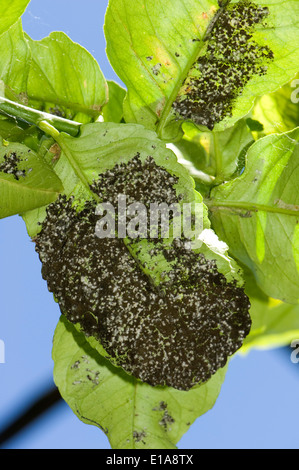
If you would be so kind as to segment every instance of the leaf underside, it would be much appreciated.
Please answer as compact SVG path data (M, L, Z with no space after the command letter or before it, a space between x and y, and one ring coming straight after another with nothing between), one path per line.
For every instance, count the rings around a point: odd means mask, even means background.
M167 385L180 389L188 389L198 382L204 382L214 374L241 345L250 328L247 299L241 287L237 286L238 273L228 260L221 263L223 274L219 273L220 257L206 246L194 251L186 248L184 239L176 240L152 239L149 233L139 239L101 239L94 236L98 219L95 215L96 204L90 201L77 210L72 199L61 198L49 207L42 230L37 237L37 250L43 264L42 273L55 297L59 301L62 312L88 336L94 337L98 342L99 351L109 356L113 362L138 378L153 385ZM71 152L72 157L92 182L91 189L101 201L117 205L119 195L126 195L128 205L138 202L148 209L151 203L184 204L201 198L193 189L193 182L178 164L173 153L151 133L138 126L131 125L131 134L139 136L138 143L128 136L128 126L106 124L97 125L100 132L96 133L94 124L85 125L79 138L64 137L65 152ZM114 149L110 158L105 149L115 139L123 143L118 154ZM83 166L86 161L92 172ZM127 136L120 140L121 133Z
M152 387L135 379L118 368L114 367L91 347L82 333L78 333L72 324L62 317L56 329L53 346L54 372L54 379L63 397L78 417L85 423L97 426L106 433L112 448L125 449L172 449L196 418L210 409L214 404L220 391L225 376L226 368L220 370L205 384L186 392L164 387Z
M233 2L226 7L218 8L217 0L167 0L155 2L151 0L138 0L133 3L129 0L111 0L106 14L105 29L108 56L114 69L127 87L128 92L124 103L124 114L126 121L140 123L151 129L157 128L160 137L168 139L177 137L180 118L193 119L200 124L219 130L232 126L236 121L248 113L253 104L255 97L275 90L292 78L298 70L299 60L295 45L299 38L299 30L296 19L299 13L299 6L297 1L279 1ZM242 29L246 23L246 34ZM112 33L117 29L118 35Z
M285 302L298 303L299 283L299 253L298 249L299 195L298 189L299 167L298 141L299 133L298 128L288 133L279 135L270 135L256 142L249 150L247 156L247 166L242 176L232 181L219 186L212 191L210 207L212 224L217 233L230 247L231 254L250 269L254 274L258 284L263 291L271 297L278 298Z

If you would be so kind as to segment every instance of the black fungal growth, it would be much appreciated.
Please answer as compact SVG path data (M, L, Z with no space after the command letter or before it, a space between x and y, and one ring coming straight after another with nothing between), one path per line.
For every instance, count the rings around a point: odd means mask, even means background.
M22 177L26 177L26 171L24 170L19 169L19 165L22 160L15 152L13 152L7 155L4 155L4 161L0 166L0 172L13 175L14 179L19 180L21 176Z
M253 34L255 26L262 23L269 14L268 8L256 5L249 1L243 0L236 4L230 5L217 11L217 19L207 37L207 48L205 54L199 57L193 66L176 101L173 105L175 111L182 119L191 120L212 130L216 124L225 118L231 116L234 102L250 79L256 75L265 75L270 61L275 57L267 45L262 46L253 40Z
M91 188L99 197L103 201L108 201L116 207L118 202L118 194L125 194L127 197L127 204L129 205L137 201L143 203L149 210L151 202L159 204L165 202L169 204L178 202L178 198L174 187L178 182L178 178L169 174L165 169L157 165L151 156L147 157L144 163L141 162L139 152L135 157L127 163L117 164L112 170L108 170L99 176L97 180L93 184Z
M242 289L227 281L217 270L216 263L185 248L184 239L176 239L168 249L158 240L154 250L160 250L172 265L166 281L156 287L139 267L120 238L100 239L95 236L95 226L98 218L95 214L95 203L87 202L83 210L77 211L72 201L62 196L48 207L47 215L37 239L36 249L42 262L42 274L59 303L62 313L73 323L79 322L85 334L96 337L116 364L139 379L152 385L166 385L182 390L187 390L197 383L204 382L212 376L242 344L250 329L249 302ZM163 201L170 204L176 197L174 187L177 180L162 168L156 165L150 156L143 164L137 156L127 164L118 165L102 174L92 188L101 199L114 203L118 193L126 194L129 199L144 203ZM171 417L164 413L161 426L171 425Z

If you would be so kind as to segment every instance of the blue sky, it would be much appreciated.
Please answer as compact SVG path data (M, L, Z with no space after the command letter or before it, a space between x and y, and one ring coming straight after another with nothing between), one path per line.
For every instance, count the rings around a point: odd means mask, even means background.
M41 393L53 384L51 350L53 333L60 315L59 308L54 302L40 273L41 267L33 244L28 237L22 219L16 216L0 221L0 293L1 297L0 316L0 338L5 344L6 363L0 365L0 430L16 416ZM226 379L215 407L194 424L177 446L182 449L213 448L299 448L297 425L299 418L298 396L299 382L299 366L291 363L289 350L253 351L245 358L237 356L231 361ZM62 30L74 40L84 46L94 55L106 77L120 82L106 58L103 30L104 15L108 0L32 0L23 18L24 29L34 39L40 39L55 30ZM82 424L63 401L13 439L6 443L6 448L36 449L41 448L109 448L108 439L98 428Z

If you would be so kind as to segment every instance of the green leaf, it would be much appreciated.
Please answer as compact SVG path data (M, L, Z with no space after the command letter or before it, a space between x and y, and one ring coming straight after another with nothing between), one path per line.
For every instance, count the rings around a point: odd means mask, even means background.
M4 139L10 142L16 142L23 143L27 138L31 136L35 138L39 134L38 130L35 126L31 126L21 121L17 122L11 119L5 118L4 116L0 116L0 136Z
M151 129L156 129L156 121L169 115L170 108L178 93L182 83L196 57L199 48L197 43L192 43L192 39L204 34L208 21L201 18L202 13L217 5L216 0L202 2L174 0L159 2L137 0L133 3L127 0L117 1L109 1L105 22L105 32L107 43L107 53L113 68L125 84L128 90L124 105L125 121L140 123ZM213 15L210 10L209 17Z
M38 41L34 41L27 37L32 54L31 65L28 80L27 92L30 105L61 116L81 122L88 122L92 119L96 119L100 114L102 109L108 98L108 87L101 71L95 59L81 46L73 42L63 32L53 32L48 37Z
M135 157L137 153L143 162L149 155L155 160L156 164L167 170L170 174L178 178L178 182L175 186L177 195L180 199L180 204L189 203L195 203L202 204L202 196L194 190L194 182L187 170L178 162L174 153L166 147L165 143L159 139L155 133L146 129L142 126L134 124L94 123L81 126L80 136L75 138L62 132L57 140L62 149L63 153L55 165L54 169L63 183L67 196L73 195L78 199L94 197L90 190L90 184L97 180L99 175L112 168L117 164L127 163ZM200 249L209 258L217 259L218 269L232 280L231 275L241 286L242 280L240 269L227 254L227 247L220 242L210 228L210 223L208 219L205 206L203 206L203 224L202 228L206 230L199 242Z
M196 171L206 170L208 166L208 156L206 150L199 140L201 138L187 139L185 134L182 140L173 144L177 150L181 153L182 157L189 162L191 166L190 171L193 166L194 171L191 173L192 177L196 177ZM199 137L199 133L198 135L195 137Z
M117 164L128 162L139 152L141 160L150 155L154 158L156 162L179 177L180 181L177 191L184 194L184 200L190 201L197 197L199 202L201 200L200 196L194 194L194 184L187 171L178 163L174 154L170 150L166 149L165 143L159 140L154 132L148 130L139 125L133 124L97 123L81 126L81 130L79 138L74 138L64 133L60 133L59 143L63 149L68 161L75 168L77 168L77 175L81 182L85 180L87 186L97 179L100 173L112 168ZM59 174L60 169L55 168ZM74 191L70 189L69 193ZM61 163L62 159L58 161Z
M230 179L237 171L239 165L243 162L243 167L245 154L249 147L254 141L253 137L249 129L245 119L241 119L233 126L223 131L204 132L200 132L194 124L190 123L186 123L182 126L186 137L182 141L175 145L180 149L185 139L190 144L197 144L198 148L198 155L196 155L195 148L190 156L195 165L200 164L200 169L216 177L218 182ZM205 158L201 155L204 151Z
M170 150L166 149L165 144L159 140L154 132L146 130L142 126L134 124L129 125L112 123L98 123L82 125L79 137L74 138L64 133L59 134L58 143L63 151L58 159L54 164L54 169L63 184L65 194L69 197L73 196L79 201L84 201L95 198L95 194L91 191L90 186L99 175L108 169L112 168L117 164L129 162L138 152L143 160L150 155L181 179L177 193L184 193L186 202L196 199L198 203L202 201L200 195L194 192L194 183L186 170L178 164L175 155ZM34 226L29 226L30 233L34 232ZM39 231L40 227L36 225L35 229Z
M258 120L263 125L265 134L270 134L280 132L280 133L292 130L299 125L298 89L299 80L296 78L284 86L274 93L262 96L257 102L254 107L252 113L253 118Z
M83 47L73 42L63 32L55 32L40 41L34 41L23 33L21 22L20 21L7 32L0 37L1 56L0 61L0 78L4 85L5 96L10 99L55 115L82 122L89 122L97 119L108 98L108 86L96 61Z
M245 355L252 349L271 349L280 347L290 345L293 340L299 336L299 305L294 305L288 304L276 299L270 298L263 293L258 287L252 275L246 272L245 276L246 286L245 290L250 300L251 305L250 312L252 323L251 331L245 340L242 347L237 354Z
M21 16L24 12L30 0L1 0L1 8L0 13L1 17L0 28L0 35L9 29Z
M247 155L247 167L244 173L238 178L214 189L211 194L211 200L207 202L211 212L212 225L219 237L228 243L231 254L252 271L260 288L270 297L277 298L289 303L298 303L299 283L299 253L298 249L299 233L299 195L298 190L299 166L299 150L298 146L299 128L291 132L279 135L271 135L261 139L251 146Z
M73 325L62 316L56 329L53 343L54 379L63 398L69 405L76 415L85 423L97 426L106 433L112 447L116 449L172 449L196 418L202 415L212 408L218 396L225 377L226 368L220 370L205 384L185 392L166 387L152 387L133 378L111 364L91 348L83 335L77 332Z
M270 349L290 345L293 339L299 337L299 306L285 303L269 298L265 301L250 296L251 307L250 314L253 322L251 332L245 340L242 347L238 352L240 354L246 354L252 349Z
M242 343L241 339L250 327L247 298L241 289L242 279L240 269L227 254L227 246L219 241L209 226L200 196L194 189L194 183L184 168L178 164L175 156L153 132L134 124L93 123L81 126L81 134L77 138L55 132L55 137L63 152L54 167L62 182L67 196L75 196L75 200L60 199L50 207L42 230L37 239L37 247L43 266L43 274L60 305L62 312L87 336L90 344L112 362L146 382L173 386L179 389L189 389L196 383L205 381L220 368ZM190 248L186 248L184 238L178 246L172 235L155 240L149 238L133 239L123 236L102 241L96 235L95 202L109 201L116 205L122 190L130 198L144 203L174 200L183 206L185 203L198 204L203 210L203 230ZM96 294L98 301L93 301L93 294L85 297L86 285L94 275L98 278L92 286L105 284L105 292L120 282L123 295L128 296L136 309L136 324L128 326L130 333L139 324L142 331L142 343L132 349L132 355L144 352L144 340L156 345L151 355L161 354L173 344L178 352L178 341L186 341L199 346L202 359L193 363L191 369L184 369L181 375L189 376L186 380L181 377L175 364L171 365L175 373L161 376L160 359L158 377L153 372L153 365L145 372L142 360L125 360L128 353L116 353L106 336L101 307L105 304L105 315L109 310L103 296ZM185 304L193 302L195 291L201 280L203 289L197 291L198 303L196 308L202 309L201 321L196 328L186 330L185 321L182 327L183 334L174 342L175 331L171 326L171 321L165 320L172 341L162 345L158 327L149 333L148 326L143 327L144 320L157 316L150 325L158 324L162 306L168 319L182 310L181 298L185 295ZM222 350L220 356L214 354L215 347L202 348L202 342L214 341L218 334ZM117 332L112 338L119 336L119 346L125 338L133 337L120 332L116 323ZM228 314L229 329L222 332L221 321ZM160 288L173 299L168 303L160 297ZM114 289L107 302L119 301ZM136 292L145 292L146 298L152 293L151 300L137 297ZM126 318L127 310L120 303L118 319L122 313ZM101 262L110 269L106 274L98 267ZM69 260L80 258L80 263L72 263L69 271ZM112 271L116 273L106 287L106 278L110 279ZM170 350L169 355L174 362L177 356ZM62 234L56 239L60 232L56 227L65 227ZM164 368L169 368L169 360L164 360ZM194 343L187 339L195 333ZM141 283L140 288L133 289L136 283ZM180 295L175 295L176 289L181 289ZM126 321L125 317L121 323L125 329ZM54 248L55 254L53 258L50 246ZM140 311L149 311L141 317ZM95 260L96 267L89 269ZM71 290L71 306L68 294ZM227 306L231 302L233 311ZM110 260L102 261L107 255ZM209 315L204 322L203 315ZM75 232L79 238L73 239ZM222 314L218 320L220 310Z
M1 52L0 59L0 79L3 83L5 96L16 101L26 104L27 102L27 95L26 97L28 75L29 71L31 55L28 44L25 40L22 27L21 21L19 21L0 37Z
M8 217L15 214L19 214L50 203L54 201L62 190L62 186L60 180L47 164L34 152L24 145L15 143L16 144L1 143L0 148L0 218Z
M126 122L139 122L151 129L158 128L158 135L166 139L174 138L178 132L178 122L174 120L173 105L179 103L187 97L187 104L192 110L183 116L205 125L204 115L208 113L207 123L215 124L215 130L221 130L232 125L239 119L248 113L253 104L255 97L274 91L293 77L299 68L299 57L297 50L299 35L297 20L299 13L299 3L295 0L278 0L258 1L250 3L250 8L257 8L256 24L253 28L245 26L252 36L250 43L246 43L245 49L255 44L255 56L260 55L261 59L255 62L251 59L246 62L247 52L240 48L241 40L235 46L231 40L231 33L228 28L228 42L224 42L227 27L225 22L235 18L236 7L241 11L239 18L241 22L247 18L244 12L248 7L248 3L234 1L219 9L217 0L166 0L159 2L148 0L111 0L106 14L105 31L107 42L107 52L112 66L127 87L128 91L124 104L124 114ZM233 63L244 80L244 88L240 89L240 78L230 82L225 89L222 75L229 76L227 69L231 72ZM202 92L204 104L195 111L198 99L188 98L191 92L198 95L198 91L192 83L203 76ZM222 105L227 101L227 110L222 113L215 97L219 85L224 86L225 98L219 99ZM218 86L212 84L211 75L204 74L200 65L194 65L199 58L198 64L204 63L213 68L213 76ZM262 21L257 20L263 8L268 8L269 15ZM178 104L174 107L182 115L183 108ZM227 61L227 56L232 54L233 58L231 62ZM244 71L249 67L250 71L248 78ZM226 67L226 72L221 72L222 66ZM233 92L234 99L229 98Z
M102 113L105 122L111 122L120 123L123 118L123 103L126 93L124 89L114 81L108 81L109 95L109 99L108 103L104 107Z

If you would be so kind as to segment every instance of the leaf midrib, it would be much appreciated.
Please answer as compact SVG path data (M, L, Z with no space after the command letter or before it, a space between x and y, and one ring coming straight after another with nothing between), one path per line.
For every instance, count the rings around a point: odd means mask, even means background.
M17 186L18 190L24 190L22 189L28 190L32 192L42 193L46 193L59 194L59 192L58 190L42 188L38 188L33 186L20 185L18 182L10 181L7 179L1 178L0 176L0 184L2 183L14 186Z
M102 107L99 105L90 105L92 106L85 105L81 105L77 103L61 99L57 99L57 95L54 94L52 97L48 95L47 99L38 95L28 94L28 99L33 101L37 101L43 104L48 103L55 102L55 104L66 108L71 110L75 112L81 112L88 115L92 117L97 117L101 111Z
M239 201L222 201L204 200L205 203L211 211L223 208L232 209L239 209L256 212L264 212L280 214L299 217L299 210L284 209L284 208L270 206L268 205Z
M157 135L161 138L164 126L167 119L169 115L172 105L176 98L184 82L185 81L192 66L200 54L205 45L205 40L206 34L213 20L214 16L213 16L207 25L207 27L201 39L198 43L198 47L194 49L194 53L190 57L186 65L182 70L182 72L179 76L175 83L175 87L173 89L172 93L171 93L167 102L163 109L159 123L157 127ZM215 13L215 15L220 11L218 10L224 7L220 7ZM215 27L216 21L213 26ZM198 33L199 31L197 27Z
M205 44L202 39L199 43L200 47L196 48L194 54L191 56L186 65L183 69L181 74L176 81L175 87L173 89L172 93L171 93L167 102L163 109L159 123L157 127L157 135L161 139L165 123L169 115L172 106L183 84L186 79L191 68L194 63L199 55Z

